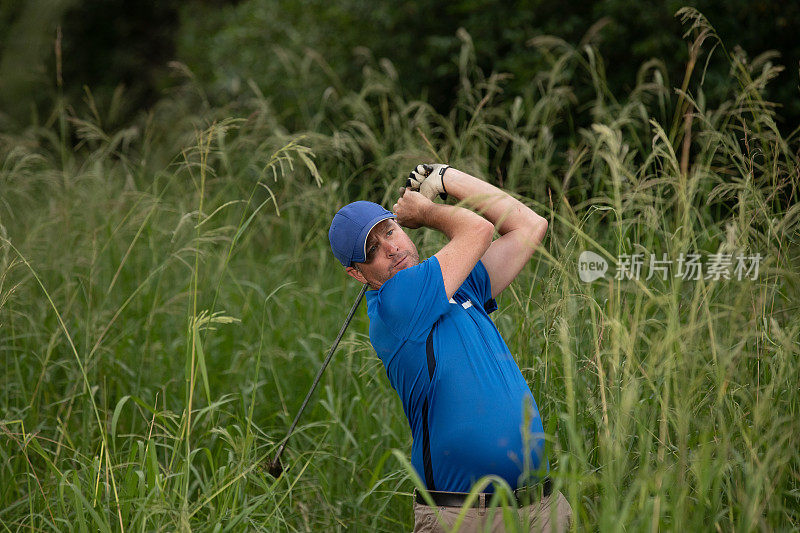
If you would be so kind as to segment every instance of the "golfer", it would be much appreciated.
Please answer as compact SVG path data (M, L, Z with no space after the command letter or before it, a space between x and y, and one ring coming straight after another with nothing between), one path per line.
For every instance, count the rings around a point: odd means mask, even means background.
M495 299L522 270L547 232L547 220L503 191L475 177L445 165L419 165L410 174L405 189L391 212L376 204L360 200L343 207L333 218L329 233L331 248L350 276L373 289L366 292L371 342L386 369L389 381L399 395L413 435L412 462L437 506L431 508L417 492L414 505L415 531L450 531L473 484L484 475L500 476L516 491L515 511L531 524L531 531L562 531L570 527L571 509L563 494L551 492L547 460L543 456L544 435L541 418L529 387L489 314L498 308ZM503 531L503 512L487 508L494 487L489 485L468 511L460 531ZM449 242L434 255L421 263L416 247L403 228L433 228L447 235ZM436 196L451 195L471 209L432 202Z

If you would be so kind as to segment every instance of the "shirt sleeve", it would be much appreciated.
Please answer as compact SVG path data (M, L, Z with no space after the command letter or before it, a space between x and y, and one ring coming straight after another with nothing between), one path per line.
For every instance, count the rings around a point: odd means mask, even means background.
M491 282L488 273L482 261L478 262L462 285L460 289L467 291L471 297L482 304L487 314L492 312L498 309L497 303L491 295Z
M438 259L434 256L415 266L399 271L378 290L377 312L380 318L393 334L399 338L415 340L426 337L433 326L442 315L449 311L449 304Z

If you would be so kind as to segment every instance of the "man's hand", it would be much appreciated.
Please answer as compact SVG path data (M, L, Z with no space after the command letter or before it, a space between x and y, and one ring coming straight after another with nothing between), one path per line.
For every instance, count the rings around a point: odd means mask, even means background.
M409 174L406 184L412 191L418 191L428 199L433 200L437 195L444 201L447 197L447 193L445 189L443 179L445 171L450 168L448 165L434 164L419 164Z
M411 229L415 229L424 225L425 213L430 206L434 205L432 201L421 194L410 189L406 188L396 203L393 207L393 211L397 216L397 221L400 225Z

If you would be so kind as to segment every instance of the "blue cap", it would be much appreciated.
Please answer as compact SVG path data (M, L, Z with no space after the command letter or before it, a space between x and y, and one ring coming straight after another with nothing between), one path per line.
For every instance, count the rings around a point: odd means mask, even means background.
M329 231L329 239L332 250L337 259L346 267L350 266L355 262L366 262L366 240L370 231L380 222L389 218L397 218L394 214L375 203L367 201L357 201L347 205L338 211L332 221Z

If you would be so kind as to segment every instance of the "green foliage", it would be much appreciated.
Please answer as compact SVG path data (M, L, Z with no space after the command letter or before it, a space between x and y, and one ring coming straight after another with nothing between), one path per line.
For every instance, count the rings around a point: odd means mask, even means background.
M495 318L537 399L547 430L552 476L573 507L579 530L788 530L800 527L798 472L800 351L798 224L798 137L780 133L773 104L765 96L779 68L767 57L746 61L744 53L721 54L734 77L717 105L708 99L699 70L720 37L696 10L680 12L692 52L678 83L658 61L641 65L630 93L610 90L607 61L596 45L540 35L530 43L539 69L526 91L511 99L506 77L480 69L476 42L467 31L457 32L455 103L442 112L412 95L394 64L365 57L359 76L341 83L315 52L288 51L276 74L288 88L282 102L244 78L236 95L221 105L188 69L177 70L181 85L134 121L121 122L88 92L82 105L56 104L49 122L0 139L0 351L5 371L0 378L0 522L9 530L399 531L411 529L410 437L402 408L368 342L366 310L360 309L284 456L285 475L274 481L261 466L275 453L356 291L330 252L326 237L330 216L347 201L364 198L389 204L408 169L420 161L443 161L505 187L550 220L549 233L530 266L504 294ZM589 249L613 261L620 253L761 253L765 259L757 280L648 280L580 282L576 256ZM443 239L429 230L414 235L423 256L435 251ZM333 89L311 100L303 89L325 78ZM256 5L245 1L225 16Z
M544 35L557 36L570 43L595 45L606 62L605 81L613 94L628 94L637 84L638 66L655 58L661 62L669 86L679 85L689 52L681 36L681 26L674 13L686 4L706 13L728 51L747 50L755 59L772 50L779 55L768 60L787 67L764 92L769 100L780 105L778 122L785 134L793 130L800 118L797 88L800 45L792 30L800 24L800 4L759 0L645 0L633 3L620 0L546 2L541 0L493 1L459 0L448 2L413 0L403 2L250 0L221 2L160 0L130 3L119 0L35 0L30 2L8 1L0 9L0 104L10 123L23 127L31 122L33 104L42 114L59 94L57 46L62 48L63 92L74 106L84 97L84 86L90 87L101 106L106 106L116 90L126 91L121 117L129 121L141 107L150 107L167 88L174 86L167 68L172 59L187 65L217 105L247 93L252 79L285 120L291 115L294 127L302 127L310 107L323 98L327 88L358 90L362 67L385 57L393 62L406 98L422 98L443 114L453 107L461 76L455 58L460 50L459 28L467 31L474 43L477 64L485 73L507 73L510 77L502 87L507 99L536 90L535 82L545 63L532 47L532 40ZM729 62L719 53L694 74L704 77L705 98L716 107L731 96ZM282 75L288 64L306 71L303 85ZM63 29L60 40L55 28Z
M55 96L56 69L55 50L58 37L56 30L60 19L73 0L10 0L0 5L0 129L7 130L12 118L23 124L29 123L38 106L50 106Z
M402 82L402 89L411 99L421 96L442 113L453 107L461 77L455 57L461 46L458 30L465 29L474 43L477 64L484 72L507 73L511 78L502 86L507 99L536 90L535 82L545 62L532 48L536 38L543 35L557 36L568 42L594 45L605 59L604 80L612 94L626 94L636 86L639 65L657 58L662 64L667 82L678 86L689 54L676 13L683 5L694 5L707 14L721 37L720 44L732 51L739 46L757 56L775 49L788 69L765 91L770 100L781 104L779 125L787 132L794 128L800 114L797 92L797 70L800 48L791 28L800 23L800 6L767 2L700 0L687 2L651 0L633 3L617 0L559 3L530 0L511 2L481 2L466 0L445 3L417 0L401 3L365 3L361 0L288 2L281 0L248 0L231 7L184 5L178 37L178 56L223 100L247 91L247 80L254 80L280 110L298 108L293 97L305 102L316 102L327 88L356 90L360 67L371 58L390 58ZM706 78L703 91L715 107L730 96L729 61L719 53L695 74ZM281 75L287 62L312 71L299 87ZM308 49L319 52L301 62L298 58ZM313 63L324 63L324 68L314 70ZM580 94L581 101L591 95Z
M152 104L167 85L167 63L175 58L174 34L178 23L178 9L180 2L163 0L153 1L126 2L122 0L82 0L67 11L61 21L64 34L62 46L64 79L72 91L81 92L84 86L89 86L104 97L119 86L127 88L126 100L143 106Z

